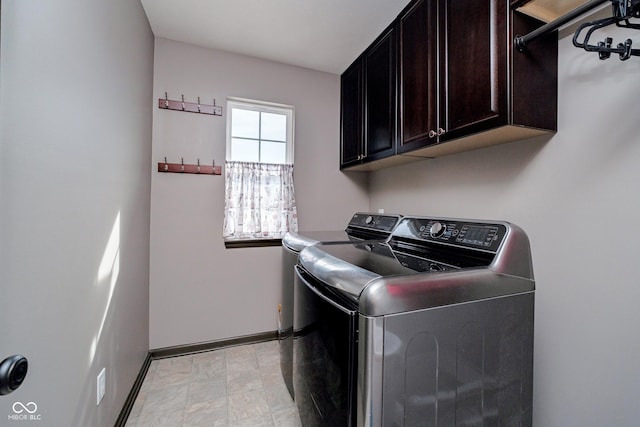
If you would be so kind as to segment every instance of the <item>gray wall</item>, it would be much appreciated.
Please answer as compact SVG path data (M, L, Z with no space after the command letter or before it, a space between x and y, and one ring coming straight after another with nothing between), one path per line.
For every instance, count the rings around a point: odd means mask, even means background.
M369 201L366 189L367 175L350 176L339 172L339 106L340 80L339 76L199 47L158 38L155 43L154 94L155 102L167 92L170 99L179 99L183 94L186 100L211 104L213 99L224 108L222 117L163 110L153 107L153 167L167 158L169 162L195 163L199 157L202 163L224 165L226 137L226 98L232 96L286 104L295 106L295 187L300 230L343 229L354 211L367 209ZM225 249L222 234L224 207L224 176L204 176L156 173L152 174L151 210L150 343L151 349L231 338L276 330L281 278L281 247Z
M534 392L534 425L542 427L636 426L640 417L636 396L640 395L640 369L638 365L640 312L637 308L640 292L636 268L640 254L637 237L640 233L640 199L638 195L640 148L638 132L638 94L640 90L640 58L635 57L623 63L616 57L601 62L596 53L587 53L571 46L572 29L561 34L559 58L559 132L555 135L397 167L372 174L370 183L371 207L413 214L509 220L523 227L531 239L536 285ZM629 36L640 42L637 32L611 30L616 44ZM534 108L544 108L545 99L531 99ZM598 42L610 32L603 31L593 35Z
M140 2L127 0L94 1L68 0L54 1L4 0L2 4L0 136L0 211L0 359L18 352L29 358L30 370L24 385L11 395L0 397L0 424L7 425L13 402L36 402L42 426L112 426L148 351L148 289L150 174L153 37ZM96 376L104 366L107 374L106 395L100 406L96 406Z

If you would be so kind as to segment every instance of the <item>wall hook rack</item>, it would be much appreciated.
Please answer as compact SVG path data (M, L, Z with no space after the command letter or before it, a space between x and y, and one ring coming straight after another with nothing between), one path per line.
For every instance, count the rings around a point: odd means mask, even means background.
M158 105L159 109L164 109L196 113L212 115L218 116L222 116L222 107L215 104L217 100L213 99L213 105L205 104L201 104L199 96L197 99L197 103L184 101L184 95L181 95L181 101L167 99L169 98L166 91L164 98L159 98Z
M202 174L200 175L221 175L221 166L215 164L215 160L209 165L204 165L200 163L200 159L197 159L197 164L192 164L184 163L184 159L182 157L180 163L168 163L166 156L163 162L158 162L158 172L171 173Z

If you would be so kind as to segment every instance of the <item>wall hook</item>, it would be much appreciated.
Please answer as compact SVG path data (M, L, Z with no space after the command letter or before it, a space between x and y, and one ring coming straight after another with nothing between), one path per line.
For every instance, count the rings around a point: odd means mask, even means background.
M200 173L200 161L198 157L197 162L197 173Z
M185 110L185 106L184 95L180 96L182 97L182 108L183 112Z
M181 160L181 172L184 172L185 168L184 167L184 161L182 157Z
M169 108L169 103L168 96L167 92L165 92L165 108Z
M166 173L169 169L169 164L168 166L166 155L164 158L164 170Z

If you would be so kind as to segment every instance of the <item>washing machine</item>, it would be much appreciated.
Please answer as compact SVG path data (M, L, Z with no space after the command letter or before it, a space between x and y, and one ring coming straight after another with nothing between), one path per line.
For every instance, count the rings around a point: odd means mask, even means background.
M342 244L317 244L306 247L299 253L294 284L296 296L296 318L305 319L294 339L294 389L296 403L303 426L440 426L467 425L532 426L534 296L535 286L529 240L521 228L509 222L450 218L404 217L385 242Z
M281 368L284 380L292 399L294 395L292 380L293 376L293 342L294 326L294 267L297 262L299 252L306 247L320 242L331 243L376 242L386 240L401 219L401 215L360 212L353 215L345 228L341 230L288 232L282 239L283 256L282 260L283 280L281 302L279 309L279 326L278 331L279 335Z

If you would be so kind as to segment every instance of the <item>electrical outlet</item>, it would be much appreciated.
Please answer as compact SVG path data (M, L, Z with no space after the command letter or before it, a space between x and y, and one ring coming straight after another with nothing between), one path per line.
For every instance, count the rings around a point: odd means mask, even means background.
M105 394L106 390L106 372L105 368L103 368L97 377L97 405L99 405Z

